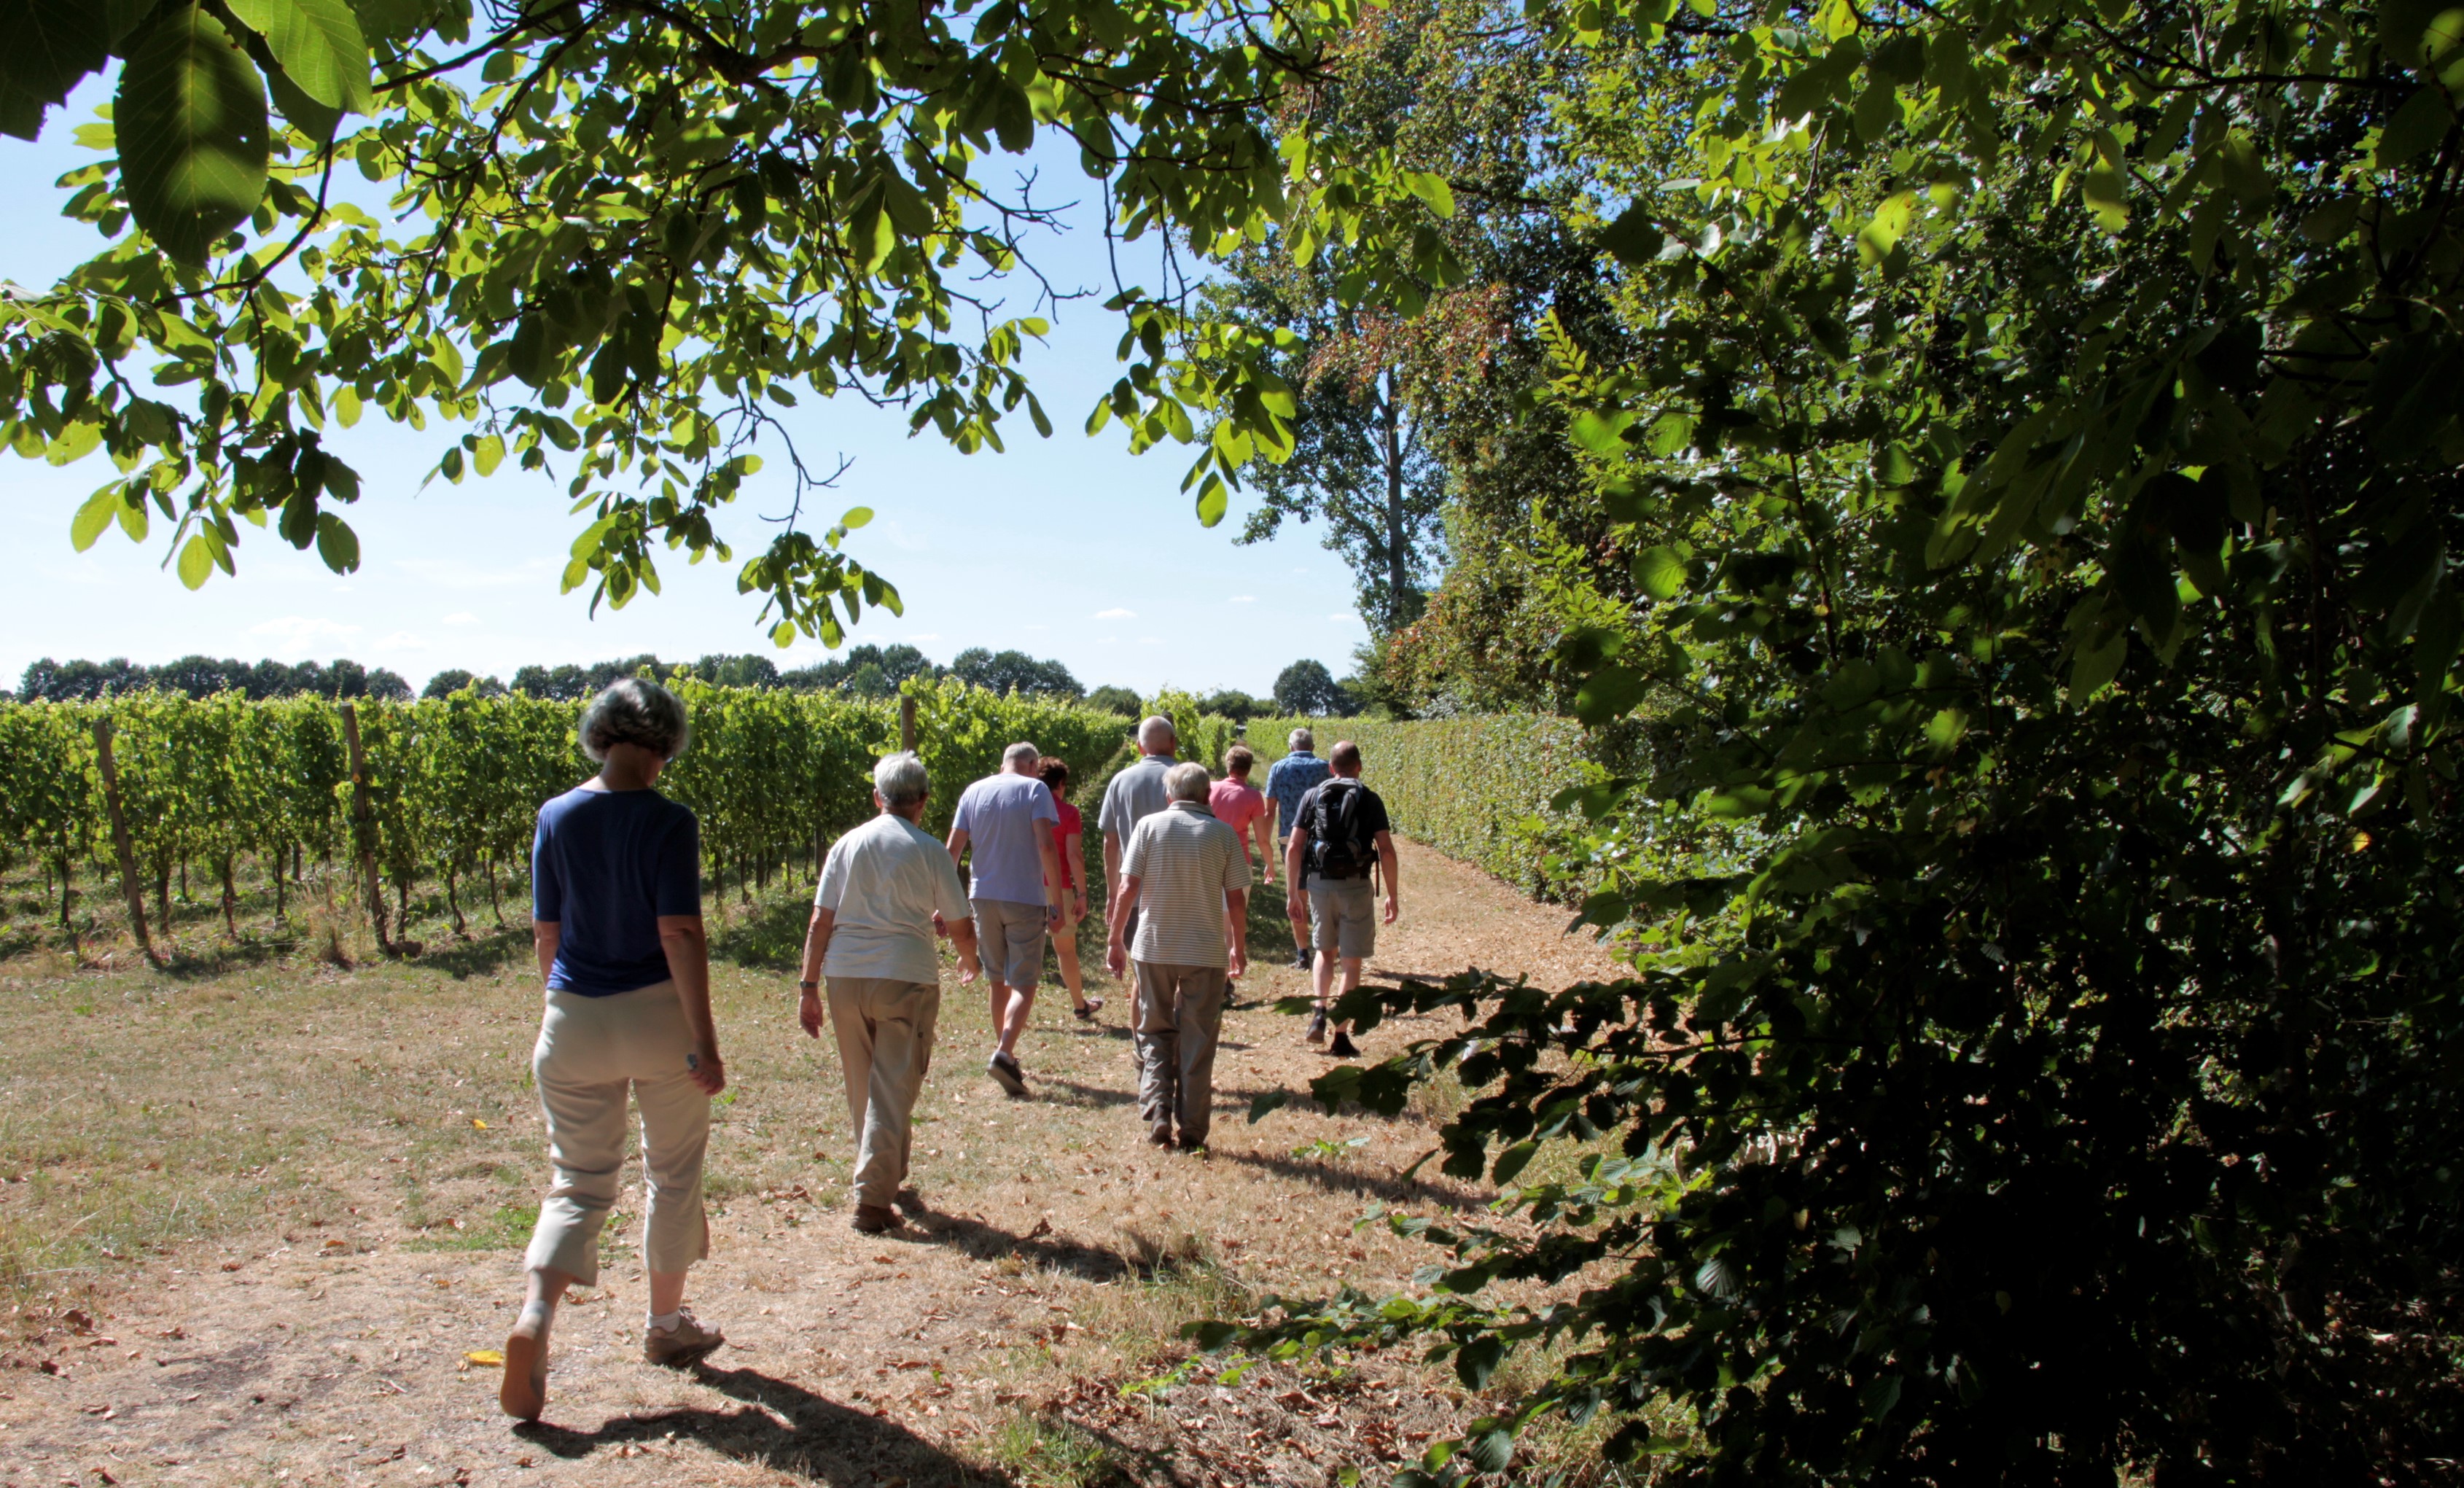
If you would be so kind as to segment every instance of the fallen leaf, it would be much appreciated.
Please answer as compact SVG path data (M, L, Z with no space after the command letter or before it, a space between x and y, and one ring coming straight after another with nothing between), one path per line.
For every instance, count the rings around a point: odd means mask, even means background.
M483 1120L473 1117L472 1122L473 1128L483 1130L488 1128L488 1124Z
M505 1362L501 1351L494 1349L480 1349L466 1352L464 1358L470 1364L487 1367L501 1368Z

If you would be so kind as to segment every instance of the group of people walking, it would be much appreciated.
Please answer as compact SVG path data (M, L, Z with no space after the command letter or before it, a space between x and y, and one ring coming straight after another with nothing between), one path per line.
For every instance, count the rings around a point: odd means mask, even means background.
M606 689L583 714L580 738L601 773L541 807L534 851L535 944L547 998L533 1065L549 1135L552 1178L525 1260L528 1294L505 1346L501 1409L525 1420L544 1410L549 1337L566 1289L596 1284L598 1236L618 1194L628 1090L641 1114L644 1181L643 1258L650 1282L644 1358L687 1367L725 1343L684 1305L687 1272L709 1249L701 1176L712 1101L727 1083L711 1006L696 819L654 786L691 736L683 703L654 683L628 679ZM1005 750L1001 770L961 792L946 841L921 827L934 784L916 754L890 754L872 771L876 816L831 844L816 892L800 974L797 1020L810 1038L832 1031L857 1141L853 1227L869 1235L893 1229L922 1202L908 1186L913 1113L929 1068L940 1010L938 938L950 940L962 987L982 978L989 992L987 1076L1013 1099L1031 1095L1019 1054L1050 942L1077 1018L1091 1021L1105 1001L1085 996L1075 931L1086 913L1082 814L1067 800L1068 766L1023 741ZM1313 971L1314 1010L1305 1038L1341 1058L1358 1053L1329 1010L1358 982L1379 928L1400 913L1397 857L1383 802L1362 782L1359 748L1342 741L1321 761L1309 729L1295 730L1262 791L1249 783L1254 754L1234 746L1219 781L1203 763L1179 761L1173 723L1157 715L1137 726L1137 760L1112 775L1100 804L1108 970L1130 980L1140 1114L1152 1144L1201 1150L1211 1130L1213 1064L1232 985L1247 971L1251 847L1266 886L1284 871L1300 967Z

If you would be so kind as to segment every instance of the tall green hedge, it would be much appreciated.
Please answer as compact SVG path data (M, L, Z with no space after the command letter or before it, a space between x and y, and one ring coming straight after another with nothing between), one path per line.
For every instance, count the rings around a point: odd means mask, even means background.
M1579 873L1551 866L1550 843L1559 828L1573 819L1549 810L1551 796L1597 775L1592 738L1572 719L1538 714L1505 714L1389 723L1359 718L1256 718L1247 725L1247 742L1262 762L1255 779L1263 788L1266 769L1286 755L1287 734L1295 726L1311 728L1321 758L1341 739L1352 739L1364 751L1363 779L1384 799L1397 831L1504 879L1535 897L1561 900L1578 897L1588 886Z

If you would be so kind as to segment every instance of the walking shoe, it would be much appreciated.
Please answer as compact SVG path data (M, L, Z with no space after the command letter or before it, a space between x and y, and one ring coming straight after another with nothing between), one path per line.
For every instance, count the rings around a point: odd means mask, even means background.
M1151 1129L1148 1139L1151 1145L1165 1148L1174 1146L1174 1137L1169 1125Z
M680 1369L699 1362L724 1344L724 1336L718 1329L702 1326L688 1310L679 1309L681 1315L677 1325L672 1328L646 1327L644 1349L645 1362Z
M859 1203L850 1224L858 1233L869 1235L881 1234L899 1227L902 1222L895 1210L890 1207Z
M545 1401L546 1366L543 1340L538 1335L517 1329L508 1337L503 1349L503 1375L500 1387L500 1407L504 1413L523 1421L537 1421L542 1413Z
M1321 1009L1312 1013L1305 1034L1305 1042L1317 1043L1324 1041L1327 1036L1329 1021L1325 1011Z
M1023 1080L1022 1068L1015 1058L996 1052L988 1061L987 1072L1012 1099L1023 1099L1029 1094Z
M1297 948L1293 965L1297 970L1308 971L1313 967L1313 947L1304 944Z
M1088 998L1084 1004L1073 1009L1073 1016L1080 1021L1091 1021L1105 1005L1105 999L1100 997Z
M1336 1030L1327 1051L1331 1057L1341 1059L1351 1059L1359 1057L1359 1051L1351 1039L1346 1030Z
M901 1188L897 1193L893 1201L895 1207L911 1214L923 1214L930 1212L917 1190L910 1186Z

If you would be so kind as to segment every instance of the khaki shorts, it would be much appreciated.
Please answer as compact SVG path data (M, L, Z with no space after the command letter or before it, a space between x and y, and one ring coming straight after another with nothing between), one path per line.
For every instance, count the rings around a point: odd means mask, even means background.
M1331 952L1343 959L1364 959L1374 954L1377 925L1375 881L1366 878L1336 880L1312 879L1307 890L1312 924L1312 944L1321 952Z
M1032 991L1038 984L1044 959L1048 923L1046 905L977 898L973 899L980 962L988 980L1016 991Z

